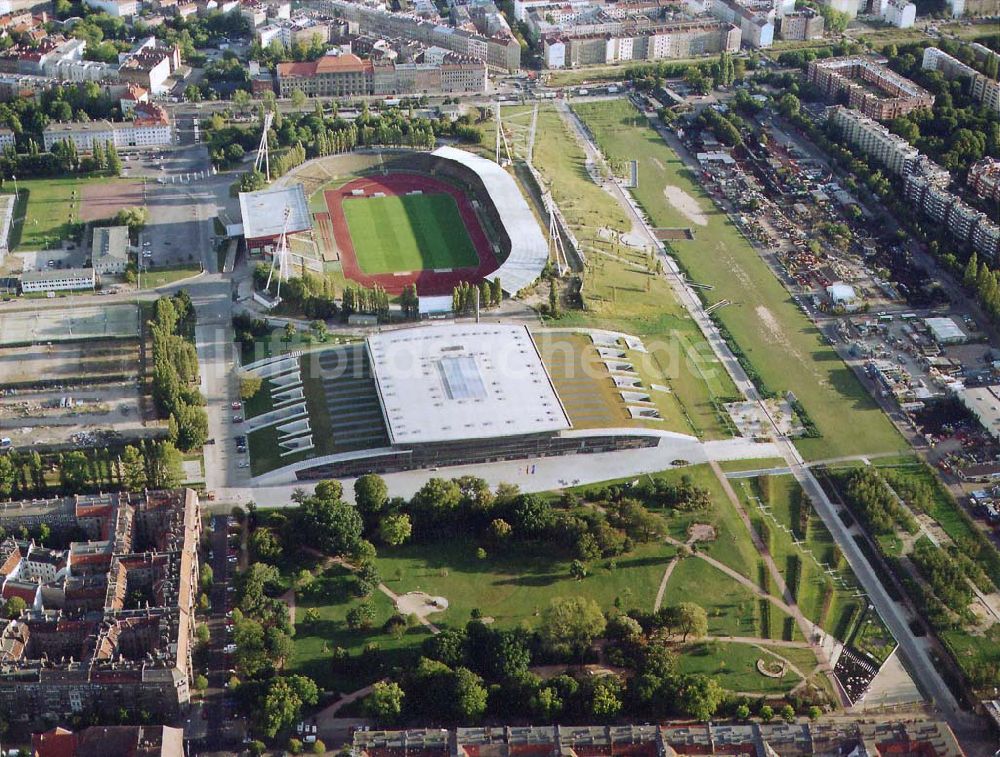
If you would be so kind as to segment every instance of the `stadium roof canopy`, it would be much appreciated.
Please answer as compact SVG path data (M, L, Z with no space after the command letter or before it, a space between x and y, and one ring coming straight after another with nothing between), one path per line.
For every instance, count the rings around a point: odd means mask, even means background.
M498 276L503 290L510 295L515 294L533 282L540 276L548 258L548 245L536 219L512 176L499 165L487 159L450 146L442 146L432 153L437 157L458 162L477 174L482 181L496 209L511 241L511 250L507 259L491 277Z
M494 324L453 324L396 330L369 336L367 346L390 439L394 445L469 440L560 431L572 427L543 365L535 345L526 327Z
M284 226L286 207L289 211L287 233L306 231L313 227L303 186L299 183L282 188L274 188L239 194L240 209L242 217L244 236L248 239L279 237Z

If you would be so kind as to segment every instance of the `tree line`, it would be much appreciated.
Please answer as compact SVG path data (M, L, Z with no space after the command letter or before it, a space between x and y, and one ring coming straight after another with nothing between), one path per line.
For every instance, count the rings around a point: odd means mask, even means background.
M106 491L123 490L137 492L146 488L161 489L175 488L183 481L182 457L173 443L168 440L143 440L119 449L105 447L43 454L36 450L28 451L12 450L0 455L0 499L12 499L16 500Z
M483 280L477 285L464 281L454 287L452 295L452 309L455 314L473 313L477 303L477 294L479 307L483 309L499 306L502 302L503 294L499 276L491 281Z
M196 386L198 378L198 357L193 343L194 311L189 295L183 290L175 295L161 297L155 302L153 316L147 324L152 338L152 397L160 417L168 421L168 435L181 451L189 451L204 445L208 435L208 424L204 398Z

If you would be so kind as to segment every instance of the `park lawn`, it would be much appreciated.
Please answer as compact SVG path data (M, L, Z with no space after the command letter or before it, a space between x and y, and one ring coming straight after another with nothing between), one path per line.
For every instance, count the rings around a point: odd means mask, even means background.
M760 478L734 481L734 488L739 493L752 517L763 520L770 530L772 554L779 570L787 582L791 573L792 560L798 559L799 573L795 600L806 617L835 635L844 614L857 612L861 607L855 595L858 591L856 578L839 554L832 536L818 515L810 509L805 534L799 534L799 507L809 507L808 500L803 498L801 487L791 475L770 475L764 485ZM769 491L768 504L771 517L767 517L758 507L758 499L762 499L764 490ZM816 561L838 569L838 576L843 585L834 577L827 575ZM828 605L824 608L827 583L832 587ZM784 531L781 526L787 528L791 533ZM801 544L795 544L796 537Z
M728 376L715 359L697 326L677 301L667 281L655 272L655 263L648 255L599 234L602 226L620 233L631 228L624 211L607 193L592 181L586 169L585 153L552 104L540 105L533 157L534 165L545 179L559 207L584 250L586 259L582 293L586 310L563 313L558 325L604 328L640 336L673 390L674 401L664 400L661 410L665 420L657 426L710 439L730 438L729 426L718 411L718 403L738 395ZM511 109L524 124L524 109Z
M382 549L376 561L384 582L396 594L421 591L448 599L448 609L429 618L438 627L462 628L470 620L472 609L479 609L484 616L492 617L497 627L506 628L536 624L538 615L555 597L584 596L594 600L605 610L611 609L619 596L624 607L652 611L658 587L665 569L676 552L669 544L639 544L633 552L616 558L616 567L611 571L605 559L590 565L590 575L580 582L569 575L570 560L552 559L550 549L541 544L536 548L519 546L507 552L491 552L484 560L476 557L476 545L460 539L432 544L413 544L394 549Z
M372 594L372 601L375 607L375 618L369 630L351 630L346 623L347 612L361 601L353 590L355 579L347 570L339 566L332 566L319 575L309 587L296 593L296 619L293 656L289 671L310 676L323 688L333 691L351 692L380 678L380 672L358 663L352 666L340 666L336 669L331 665L332 651L339 646L346 649L352 658L358 658L367 644L376 643L384 655L383 659L389 667L399 663L429 635L429 631L421 625L408 629L402 637L397 638L383 631L384 622L395 613L391 600L378 590ZM305 621L305 612L314 607L320 616L314 623Z
M479 259L454 198L444 193L379 197L353 198L345 201L342 206L359 266L366 275L437 269L471 268L478 267Z
M763 659L768 662L780 662L777 656L764 649L750 644L711 640L686 645L677 660L678 671L687 674L704 674L714 677L720 685L732 692L772 695L785 694L803 679L789 669L782 678L771 678L763 675L756 668L756 660ZM807 676L811 670L811 666L803 671ZM783 652L796 650L782 650L777 653L784 657Z
M716 207L678 157L628 101L618 100L576 105L575 111L587 124L601 148L613 163L637 159L639 163L639 186L632 193L655 226L692 228L694 240L671 242L676 257L694 281L715 286L703 295L710 303L729 300L731 304L717 311L718 319L755 368L769 391L794 391L819 430L823 438L798 440L797 445L805 458L816 459L851 454L883 452L906 448L903 440L847 366L797 306L785 288L725 214ZM668 201L664 192L671 188L696 205L699 215L688 217Z
M630 223L621 207L611 200L610 196L591 179L586 166L586 154L577 140L570 133L553 105L539 106L533 161L546 179L554 199L575 233L593 237L597 228L606 227L619 232L628 231Z
M698 549L751 579L755 578L758 554L750 535L736 510L732 507L711 467L708 463L678 468L646 475L675 484L685 477L689 478L695 486L707 489L710 494L710 509L691 512L650 508L666 518L669 536L686 543L691 525L697 523L713 525L717 536L713 542L698 542ZM585 485L570 490L584 496L589 491L604 485L633 482L633 477L604 482L600 485Z
M681 560L671 574L664 597L664 605L693 602L703 607L708 615L709 636L760 636L760 624L758 598L749 589L703 560L693 556ZM779 609L771 606L772 619L783 615ZM772 620L772 626L780 628L780 624Z

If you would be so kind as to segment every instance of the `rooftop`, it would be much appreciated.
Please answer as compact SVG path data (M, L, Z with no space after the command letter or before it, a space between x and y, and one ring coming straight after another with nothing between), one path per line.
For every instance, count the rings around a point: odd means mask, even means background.
M527 327L490 324L452 324L399 330L370 336L367 345L390 439L395 444L438 442L555 432L569 429L571 425L543 365Z
M110 227L95 227L93 234L92 260L95 265L100 261L109 260L122 260L127 262L128 256L129 231L127 226L114 226Z
M298 183L285 188L275 188L239 194L239 199L245 238L279 237L285 227L285 210L288 210L287 232L291 233L309 230L313 227L303 186Z

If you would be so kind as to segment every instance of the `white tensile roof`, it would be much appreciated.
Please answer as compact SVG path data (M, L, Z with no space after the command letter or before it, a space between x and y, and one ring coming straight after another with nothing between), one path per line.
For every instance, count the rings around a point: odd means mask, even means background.
M291 233L305 231L312 228L312 221L302 184L293 184L287 187L266 189L247 193L239 193L240 212L242 216L244 236L248 239L281 236L285 221L285 208L289 210L287 232Z
M526 326L475 323L417 327L370 335L367 346L390 439L394 445L479 439L558 431L572 427L548 376Z
M498 276L503 290L510 295L515 294L536 280L540 275L548 259L548 245L536 219L516 183L508 172L492 161L450 146L443 146L433 151L435 156L460 163L477 174L482 181L497 211L511 241L511 249L508 258L490 278Z

